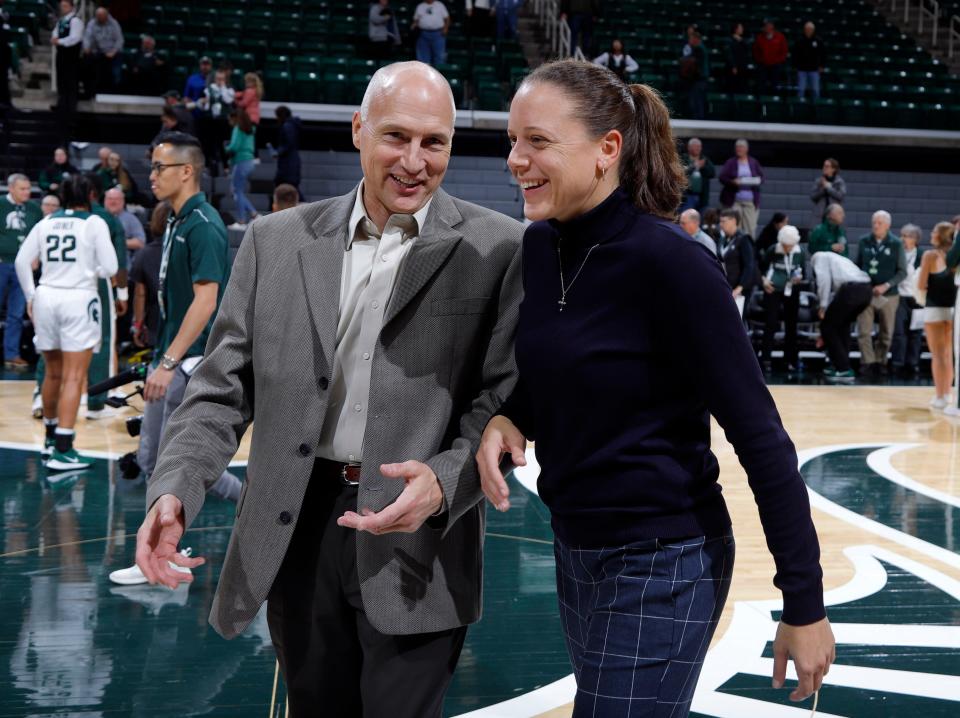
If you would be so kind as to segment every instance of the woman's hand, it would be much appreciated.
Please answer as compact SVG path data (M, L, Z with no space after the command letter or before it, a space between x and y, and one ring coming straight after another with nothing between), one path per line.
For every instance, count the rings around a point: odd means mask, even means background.
M504 511L509 510L509 489L500 468L500 461L505 454L509 454L514 465L525 466L526 439L517 427L505 416L497 415L488 424L482 436L478 453L476 458L484 494L497 510Z
M822 682L835 658L835 640L828 620L825 618L812 624L801 626L791 626L782 622L778 626L773 648L774 656L773 688L781 688L785 680L788 658L793 660L798 678L798 686L790 693L790 701L802 701L820 689Z

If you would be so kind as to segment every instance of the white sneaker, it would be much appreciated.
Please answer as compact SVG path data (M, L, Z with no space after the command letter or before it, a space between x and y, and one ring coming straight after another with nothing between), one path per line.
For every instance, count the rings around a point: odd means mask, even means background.
M109 574L109 580L114 583L122 585L135 585L147 583L147 579L138 566L135 564L128 568L114 571ZM192 574L191 569L179 566L172 562L168 562L169 566L176 571L187 574ZM180 551L180 554L185 557L190 557L193 549L188 547Z
M948 405L948 400L944 397L937 396L928 403L930 407L935 410L941 410L945 409Z
M80 405L85 407L86 405L87 407L88 399L88 394L84 392L81 396Z
M237 230L241 231L246 229L247 225L238 221L226 227L231 230Z
M119 410L109 406L105 406L99 410L93 410L87 409L85 413L86 420L96 420L115 417L119 415Z
M947 416L954 417L960 417L960 409L956 406L948 406L943 409L943 413Z
M35 419L42 419L42 411L43 407L41 394L39 392L35 392L34 395L31 409L32 415Z

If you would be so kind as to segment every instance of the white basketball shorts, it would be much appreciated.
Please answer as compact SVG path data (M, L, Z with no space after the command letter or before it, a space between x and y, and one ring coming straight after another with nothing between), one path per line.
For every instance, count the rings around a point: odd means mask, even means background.
M57 350L75 352L91 349L97 350L102 339L102 308L97 292L89 289L68 289L44 286L39 286L34 296L33 308L34 345L39 352Z

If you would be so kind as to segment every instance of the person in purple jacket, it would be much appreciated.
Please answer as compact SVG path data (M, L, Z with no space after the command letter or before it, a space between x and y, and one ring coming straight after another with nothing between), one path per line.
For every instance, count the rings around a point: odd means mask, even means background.
M735 155L725 162L718 176L722 186L720 201L721 207L738 209L741 217L741 227L746 234L755 238L760 204L760 187L765 179L763 168L758 161L749 155L749 142L741 138L735 142Z
M800 680L790 699L803 700L817 690L834 657L834 640L824 606L818 541L795 451L767 389L719 260L673 222L685 181L671 135L669 112L656 91L645 85L627 85L608 69L572 59L542 65L523 81L511 105L508 132L512 149L507 163L523 192L526 217L534 222L525 231L522 260L524 293L516 334L518 383L485 428L477 458L484 494L499 511L510 508L509 492L499 465L504 456L523 466L527 438L534 441L541 472L537 491L551 512L561 619L577 685L573 717L688 716L700 670L728 592L734 560L734 538L719 483L719 463L710 449L710 415L723 427L745 469L776 566L775 585L782 591L784 607L774 646L773 686L783 685L788 658L793 658Z

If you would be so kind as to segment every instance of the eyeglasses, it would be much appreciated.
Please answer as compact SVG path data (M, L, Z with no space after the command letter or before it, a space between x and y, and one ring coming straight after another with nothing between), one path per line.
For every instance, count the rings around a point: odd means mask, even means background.
M185 166L189 163L175 163L165 164L160 162L150 163L150 172L151 174L155 173L159 175L161 173L167 168L174 167Z

